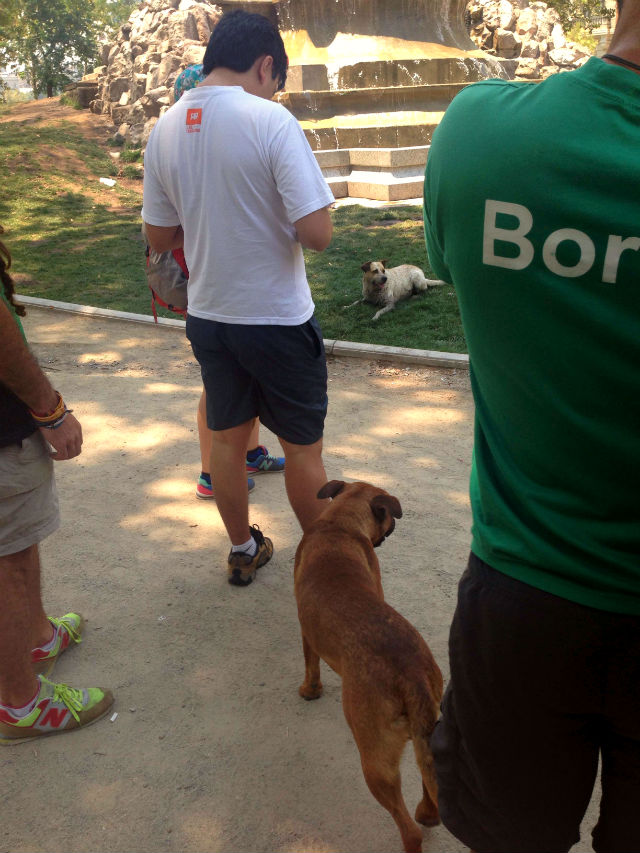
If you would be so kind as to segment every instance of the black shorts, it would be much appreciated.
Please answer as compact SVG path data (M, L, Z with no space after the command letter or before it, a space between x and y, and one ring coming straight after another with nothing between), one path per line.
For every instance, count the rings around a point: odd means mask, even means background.
M550 853L567 850L579 840L579 828L593 791L600 756L602 791L599 820L593 832L593 850L629 853L640 848L640 617L615 614L579 605L531 587L494 570L472 554L459 586L457 607L450 633L451 681L443 699L441 718L431 738L437 771L441 817L450 832L477 853Z
M322 334L315 317L299 326L267 325L237 325L205 320L187 315L186 332L200 366L207 397L207 420L209 428L217 431L235 427L257 416L266 427L287 442L303 445L313 444L322 437L327 408L327 368Z

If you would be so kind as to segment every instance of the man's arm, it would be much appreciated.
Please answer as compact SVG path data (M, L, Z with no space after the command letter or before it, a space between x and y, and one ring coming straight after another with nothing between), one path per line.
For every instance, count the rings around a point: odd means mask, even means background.
M0 380L34 412L46 414L55 410L58 400L57 394L25 343L9 307L0 298ZM62 424L56 429L40 429L45 438L57 451L54 458L58 460L70 459L81 453L82 433L80 424L72 414L67 414Z
M153 250L159 253L163 253L175 249L182 248L184 243L184 233L181 225L168 227L154 226L144 222L144 230L149 244Z
M297 234L298 240L304 248L319 252L325 250L329 245L331 241L333 229L332 221L330 215L329 208L325 207L315 211L297 220L294 224Z

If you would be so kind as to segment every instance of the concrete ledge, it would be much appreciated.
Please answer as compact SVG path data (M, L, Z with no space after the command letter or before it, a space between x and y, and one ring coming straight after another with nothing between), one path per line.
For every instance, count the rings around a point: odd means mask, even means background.
M430 145L417 146L396 148L354 148L349 151L349 162L353 166L375 167L381 169L392 169L417 166L424 170Z
M27 306L31 305L73 313L140 323L155 324L153 316L96 307L56 301L36 297L32 297L16 293L16 301ZM166 327L176 327L184 330L185 324L183 320L164 318L158 317L157 324Z
M464 354L451 353L341 341L325 339L324 344L327 355L353 357L372 360L382 360L400 364L413 364L451 368L468 368L468 356ZM148 324L154 324L154 317L134 313L56 301L22 295L16 295L16 301L22 304L96 317ZM180 328L184 334L185 323L181 320L158 318L158 325L167 328Z
M364 198L385 202L395 202L420 196L423 191L424 171L430 145L422 145L398 148L368 148L326 149L314 151L315 156L333 192L336 199L348 196L355 198Z
M315 150L314 155L320 167L324 169L333 168L349 168L351 161L351 152L347 149L334 149Z
M331 189L335 198L346 198L349 194L348 176L338 176L334 177L326 177L327 183Z
M424 176L396 178L384 173L360 173L354 172L348 179L348 196L356 198L360 197L382 201L400 201L405 199L419 197L423 194Z
M467 369L469 362L468 355L464 354L429 351L408 348L356 343L333 340L324 340L327 355L355 357L371 360L381 360L404 364L420 364L426 366Z

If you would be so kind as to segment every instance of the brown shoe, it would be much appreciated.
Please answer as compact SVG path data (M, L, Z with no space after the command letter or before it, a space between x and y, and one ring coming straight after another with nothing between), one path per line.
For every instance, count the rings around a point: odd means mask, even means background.
M271 540L263 535L257 525L251 525L250 533L257 546L257 552L252 556L243 551L230 552L228 559L228 582L233 585L242 586L247 586L252 583L257 570L268 562L273 554L273 545Z

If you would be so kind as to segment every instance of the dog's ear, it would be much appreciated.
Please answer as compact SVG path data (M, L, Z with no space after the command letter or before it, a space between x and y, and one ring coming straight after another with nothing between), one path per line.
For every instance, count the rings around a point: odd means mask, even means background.
M394 496L386 494L381 494L373 497L370 504L373 513L376 518L381 521L384 519L385 511L395 518L402 518L402 510L399 500Z
M318 499L332 498L341 492L345 485L344 481L334 480L328 482L321 488L317 494Z
M386 269L387 263L387 259L382 259L381 262L384 268Z
M371 262L366 262L361 266L361 270L364 272L369 272L371 268Z

